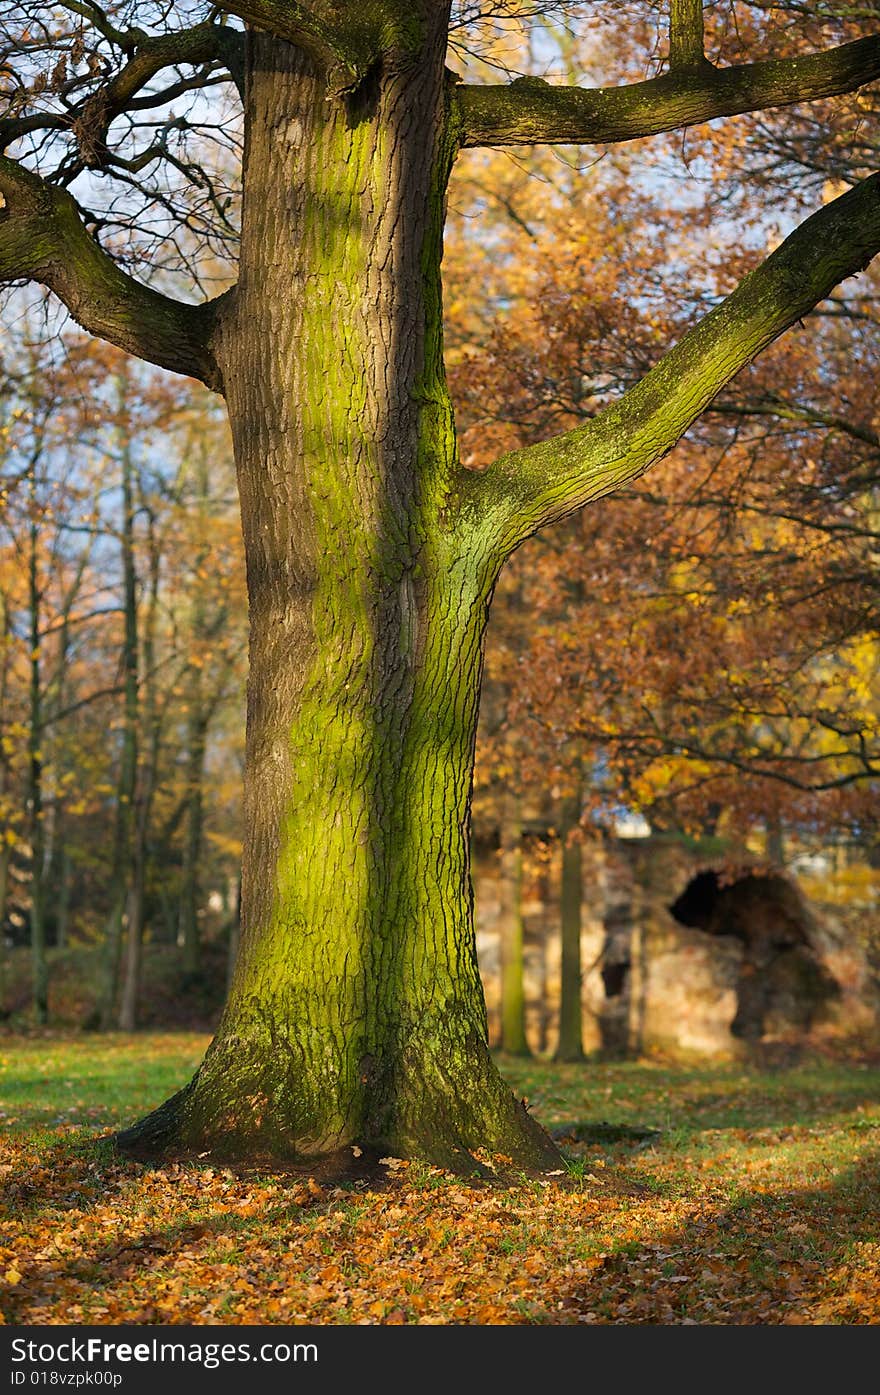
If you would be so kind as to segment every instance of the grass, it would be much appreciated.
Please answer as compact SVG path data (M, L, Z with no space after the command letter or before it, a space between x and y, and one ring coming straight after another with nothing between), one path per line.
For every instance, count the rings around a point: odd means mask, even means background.
M517 1094L562 1143L568 1166L560 1178L477 1190L424 1165L398 1166L380 1190L361 1184L327 1190L315 1182L196 1166L148 1167L118 1160L101 1136L153 1106L185 1082L206 1047L204 1035L162 1033L136 1036L39 1036L0 1039L0 1169L6 1196L0 1242L1 1310L7 1323L209 1323L868 1324L880 1318L880 1068L865 1063L818 1061L764 1071L733 1063L684 1066L652 1061L577 1066L505 1059L498 1062Z

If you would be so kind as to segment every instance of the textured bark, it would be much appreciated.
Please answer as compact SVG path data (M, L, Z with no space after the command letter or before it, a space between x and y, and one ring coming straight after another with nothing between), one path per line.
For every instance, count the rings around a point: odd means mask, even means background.
M3 816L0 826L0 1016L3 1016L7 976L7 960L5 927L9 890L12 846L6 835L13 831L7 815L7 802L11 780L10 756L5 742L0 741L0 812ZM9 642L11 631L11 618L7 595L0 589L0 711L6 711L10 667Z
M670 0L669 43L669 68L674 71L683 71L701 67L705 64L704 39L703 0Z
M695 125L722 117L809 101L852 91L880 76L880 35L871 35L825 51L794 58L774 59L717 69L697 55L703 41L692 21L674 30L681 40L673 45L673 71L660 77L617 87L594 89L549 84L539 79L524 78L507 85L460 85L456 91L464 145L474 147L545 143L618 143ZM682 10L697 8L685 0Z
M185 1090L119 1140L139 1153L191 1150L235 1157L300 1159L348 1148L423 1157L470 1171L482 1149L535 1167L558 1162L557 1149L502 1082L488 1053L484 1002L477 966L468 857L470 789L485 622L497 569L480 537L449 516L456 449L442 363L439 270L444 191L454 149L445 121L443 62L445 16L437 12L417 69L390 64L352 98L335 98L313 60L281 40L254 34L249 40L244 224L239 288L219 348L238 465L251 620L241 946L225 1015L200 1071Z
M16 162L0 154L0 282L29 278L46 286L64 302L74 319L90 334L107 340L128 352L176 372L193 376L216 389L221 386L217 366L210 346L217 313L225 298L199 305L184 305L143 285L123 271L86 230L73 197L65 190L48 184Z

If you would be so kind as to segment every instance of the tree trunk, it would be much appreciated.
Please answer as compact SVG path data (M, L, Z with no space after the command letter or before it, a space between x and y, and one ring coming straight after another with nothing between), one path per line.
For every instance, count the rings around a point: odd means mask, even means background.
M11 860L11 847L0 834L0 1021L7 1015L5 1004L9 974L5 926L8 897L10 864Z
M31 849L30 904L33 1012L36 1023L43 1025L48 1022L48 967L46 953L45 899L45 835L43 801L43 760L42 756L43 722L41 667L41 595L39 569L39 525L36 489L36 463L30 474L30 494L31 512L29 564L30 674L28 739L28 804L30 815L29 833Z
M192 976L198 974L200 962L200 950L198 916L199 870L201 855L203 815L203 787L207 729L207 720L203 710L199 670L195 669L190 687L187 747L187 810L184 840L183 869L178 931L178 944L183 948L183 967L185 975Z
M11 772L9 751L5 742L0 741L0 1020L5 1014L5 1000L8 972L5 923L8 902L12 847L16 838L12 817L12 805L10 801ZM8 601L5 593L0 589L0 711L6 711L9 673L9 642L11 627Z
M118 1024L121 1031L135 1031L142 974L149 830L161 745L161 716L157 699L155 675L155 635L158 609L161 560L152 513L145 506L141 495L141 505L148 517L148 595L143 631L143 701L136 687L129 717L134 722L143 713L143 740L136 739L135 760L135 793L126 917L125 961ZM126 574L135 577L134 532L128 532ZM137 661L137 616L134 610L131 636ZM133 674L137 677L137 662Z
M74 581L62 603L62 622L58 640L55 681L51 686L52 698L52 766L55 773L50 846L46 849L47 873L46 915L54 930L54 941L57 948L63 948L67 943L71 885L71 861L67 841L67 824L64 793L69 764L58 714L63 713L67 700L67 682L70 663L70 615L78 594L88 558L88 550L84 550L75 573Z
M105 928L104 971L100 1009L101 1026L105 1028L112 1024L116 1002L124 930L128 930L133 837L135 830L135 802L138 766L138 723L139 715L137 583L134 536L134 511L133 470L130 440L122 439L123 529L121 539L123 575L124 629L122 660L123 682L123 734L119 773L110 898L110 911ZM125 406L125 383L119 382L120 408Z
M766 819L766 827L765 842L767 859L776 867L784 868L786 855L785 844L785 837L783 824L778 812L775 812Z
M582 802L579 797L569 802L561 821L561 882L560 905L561 940L561 988L558 1041L555 1056L557 1061L576 1062L583 1060L581 933L582 925L582 848L579 840L571 836L578 828Z
M638 911L637 859L628 855L621 845L608 856L606 843L605 906L603 920L604 928L600 970L604 993L598 1017L601 1044L600 1049L603 1060L623 1059L630 1055L634 1044L640 1047L643 1034L642 1011L640 1006L635 1026L635 1042L633 1042L632 1005L632 962L637 931ZM639 982L644 983L644 956L640 957L642 968Z
M522 828L517 796L507 791L504 796L501 826L501 865L500 970L501 974L500 1049L506 1053L525 1056L530 1054L525 1028L524 971L524 929L522 913Z
M231 914L229 918L227 958L226 991L228 996L233 983L240 945L241 918L241 882L240 877L236 880L234 894L234 902L230 907Z
M63 842L58 861L58 880L56 886L56 900L55 904L56 944L59 949L65 947L68 942L70 914L72 867L70 855L67 846Z
M450 489L456 464L452 416L442 368L439 270L444 194L454 148L445 113L443 5L425 7L423 51L416 63L388 61L353 94L334 95L309 58L276 37L249 35L243 229L239 289L221 354L238 469L251 608L241 945L230 995L216 1036L194 1081L150 1117L120 1136L120 1146L143 1156L189 1150L242 1158L298 1159L350 1150L426 1158L467 1172L479 1167L478 1153L500 1154L524 1166L557 1166L559 1152L500 1078L488 1052L485 1007L477 963L469 866L470 791L484 632L498 561L457 513Z

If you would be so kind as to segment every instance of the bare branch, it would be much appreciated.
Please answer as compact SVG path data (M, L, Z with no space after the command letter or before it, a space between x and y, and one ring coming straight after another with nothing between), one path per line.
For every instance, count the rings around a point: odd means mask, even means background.
M236 31L211 23L204 23L189 29L146 39L137 47L129 61L113 79L104 85L86 101L73 123L86 165L101 166L106 155L106 134L113 119L127 108L132 99L164 68L183 64L200 66L221 59L229 68L241 92L243 88L243 36Z
M74 319L89 333L106 340L135 355L176 372L199 379L215 390L221 391L220 373L210 347L217 311L226 297L192 307L155 292L127 275L88 233L80 218L75 201L66 191L51 186L13 160L0 156L0 282L35 280L52 290L67 307Z
M550 143L616 143L703 123L712 119L799 103L850 92L880 77L880 33L818 53L716 69L710 65L674 71L655 79L614 88L594 89L551 85L537 78L521 78L508 85L457 85L452 92L460 113L463 147Z
M187 29L150 37L138 30L123 32L112 30L114 42L130 57L123 67L81 103L65 112L43 112L3 118L0 122L0 150L4 150L15 140L36 130L74 130L86 167L101 167L106 161L106 137L111 122L124 111L144 105L134 99L165 67L192 66L208 68L217 62L227 69L242 96L244 85L244 34L225 25L206 22ZM68 4L76 13L91 14L90 6ZM170 100L169 94L161 94L164 100Z

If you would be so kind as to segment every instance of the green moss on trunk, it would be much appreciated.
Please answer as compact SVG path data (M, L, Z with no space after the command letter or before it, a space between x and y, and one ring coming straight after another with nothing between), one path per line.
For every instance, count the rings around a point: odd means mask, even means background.
M220 1030L193 1082L158 1112L120 1137L121 1146L142 1154L193 1152L240 1159L311 1160L349 1148L430 1160L468 1171L482 1150L534 1168L559 1162L555 1146L504 1085L488 1053L485 1009L476 956L469 864L470 796L484 633L495 570L482 538L449 531L446 503L456 464L452 416L443 373L439 275L443 198L450 162L440 25L433 49L416 72L386 74L357 109L331 96L322 69L282 41L252 38L246 91L249 121L241 279L223 365L239 473L251 622L241 950Z

